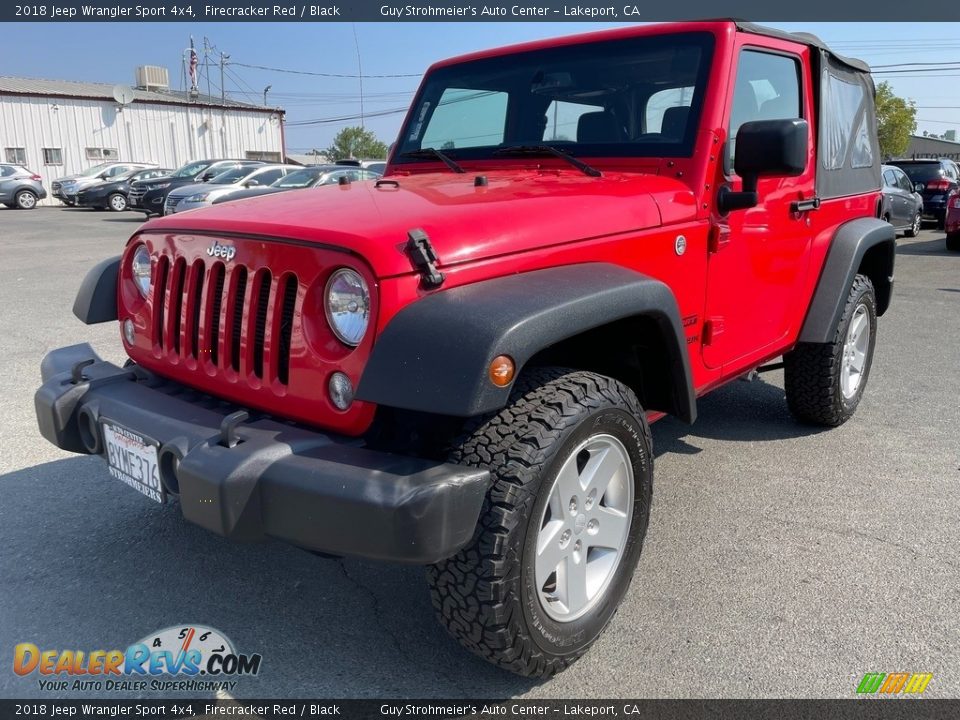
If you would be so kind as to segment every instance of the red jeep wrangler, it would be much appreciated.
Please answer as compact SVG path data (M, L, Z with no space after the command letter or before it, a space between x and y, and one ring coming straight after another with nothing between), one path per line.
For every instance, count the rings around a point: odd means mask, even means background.
M839 426L853 414L864 392L876 340L876 320L889 306L893 282L894 230L875 217L881 182L872 83L865 64L837 56L815 38L732 22L701 22L620 29L522 45L439 62L426 73L382 179L237 202L148 222L130 240L122 256L102 262L84 280L73 310L86 324L117 320L129 362L122 368L102 361L86 343L53 351L44 359L36 406L41 433L63 450L104 455L112 475L158 502L177 497L185 519L236 540L272 537L321 553L425 564L436 611L450 633L484 658L521 674L549 677L584 653L611 618L631 582L649 519L653 465L649 423L667 413L693 423L697 397L783 355L787 404L801 421Z

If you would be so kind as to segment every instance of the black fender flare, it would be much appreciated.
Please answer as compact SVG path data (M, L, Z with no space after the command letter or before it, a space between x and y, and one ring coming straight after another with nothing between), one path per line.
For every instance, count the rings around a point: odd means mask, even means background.
M642 315L653 319L664 337L671 375L672 413L689 423L696 418L696 398L679 310L673 293L663 282L621 266L604 263L587 263L539 270L482 281L434 293L401 309L378 337L357 389L356 398L395 408L468 418L504 408L511 388L496 387L488 378L488 366L497 355L508 355L514 360L519 372L533 355L563 340L619 320Z
M896 232L891 225L877 218L859 218L845 223L839 227L834 236L824 262L820 277L799 336L799 342L810 343L825 343L833 341L842 313L847 295L856 275L863 268L872 279L877 299L877 314L882 315L889 306L893 290L896 247ZM864 260L870 252L869 267L864 267Z
M73 306L73 314L87 325L117 320L118 316L117 302L120 255L101 261L88 272L81 285Z

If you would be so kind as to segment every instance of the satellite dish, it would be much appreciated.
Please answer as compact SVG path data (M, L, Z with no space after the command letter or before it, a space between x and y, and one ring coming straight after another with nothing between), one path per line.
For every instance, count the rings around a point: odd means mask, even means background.
M125 106L133 102L135 95L133 89L126 85L118 84L113 87L113 96L117 103L122 106Z

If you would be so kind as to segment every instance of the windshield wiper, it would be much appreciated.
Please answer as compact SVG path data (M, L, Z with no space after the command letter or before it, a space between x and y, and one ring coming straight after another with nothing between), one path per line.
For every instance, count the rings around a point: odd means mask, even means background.
M555 147L548 145L520 145L500 148L492 154L497 155L550 155L561 158L580 170L585 174L592 177L601 177L603 173L595 168L565 152Z
M409 151L401 153L401 157L420 158L435 158L440 160L450 169L454 172L460 174L465 173L465 169L444 153L437 149L432 147L427 147L419 150Z

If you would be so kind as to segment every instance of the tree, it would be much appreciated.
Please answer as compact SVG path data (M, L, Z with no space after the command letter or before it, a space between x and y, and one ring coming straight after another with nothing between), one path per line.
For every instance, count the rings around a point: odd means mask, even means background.
M381 159L387 156L388 149L386 144L376 138L372 132L361 127L345 127L337 133L332 144L326 151L327 156L333 160L357 158Z
M883 158L896 157L905 152L909 143L909 136L916 130L916 107L913 101L896 96L888 82L882 82L877 86L876 103L879 143Z

